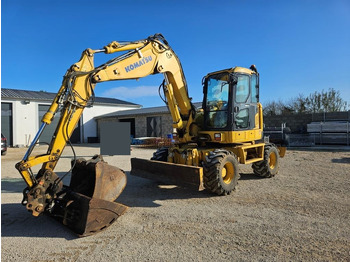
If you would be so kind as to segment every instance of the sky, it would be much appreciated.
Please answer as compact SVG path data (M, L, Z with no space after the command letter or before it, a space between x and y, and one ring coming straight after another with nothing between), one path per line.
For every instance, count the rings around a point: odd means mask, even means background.
M202 79L207 73L236 66L249 67L254 63L260 74L260 99L263 104L275 100L281 100L287 103L291 98L333 88L339 91L343 99L350 103L350 0L305 0L301 1L263 0L238 1L240 0L165 1L71 0L52 1L42 0L1 0L1 88L57 92L67 69L80 59L80 55L86 48L99 49L113 41L133 41L143 39L156 33L162 33L180 59L187 80L190 97L196 102L202 101ZM121 99L148 107L163 105L157 90L163 79L163 75L153 75L138 80L116 81L98 84L95 89L96 95ZM95 62L96 66L110 60L114 55L103 54L96 54Z

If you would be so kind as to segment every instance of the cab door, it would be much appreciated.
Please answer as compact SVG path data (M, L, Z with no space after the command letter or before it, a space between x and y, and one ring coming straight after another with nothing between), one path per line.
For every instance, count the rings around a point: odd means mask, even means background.
M234 130L238 131L242 130L250 130L255 128L255 117L257 113L257 104L258 100L257 91L257 78L255 74L251 76L247 74L235 74L235 80L233 102L233 110L234 114L233 123Z

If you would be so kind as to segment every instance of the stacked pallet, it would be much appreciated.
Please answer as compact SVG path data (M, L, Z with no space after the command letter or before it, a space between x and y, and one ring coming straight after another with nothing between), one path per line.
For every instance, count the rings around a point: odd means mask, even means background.
M315 144L330 144L345 145L349 145L350 125L349 121L334 121L332 122L313 122L307 125L307 131L311 137L313 137Z
M286 127L286 123L284 123L279 127L268 127L264 126L263 133L264 137L269 137L269 141L272 143L280 145L287 145L288 143L288 141L286 139L286 134L290 134L291 132L290 128L288 127Z
M350 128L350 123L348 122L311 122L313 123L307 124L307 132L310 133L321 133L319 132L326 133L348 133Z

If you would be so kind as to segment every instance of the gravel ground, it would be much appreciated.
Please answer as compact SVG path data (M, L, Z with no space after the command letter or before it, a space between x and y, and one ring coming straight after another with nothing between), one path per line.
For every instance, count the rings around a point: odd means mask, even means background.
M6 261L173 261L350 261L350 151L335 152L289 150L281 162L280 173L272 179L260 179L253 175L250 166L241 166L241 177L236 191L229 196L218 197L204 191L200 192L174 186L156 184L152 181L128 175L128 185L117 201L130 207L127 212L106 230L96 235L84 238L78 238L65 227L45 215L38 218L31 216L21 204L22 196L21 192L25 185L13 165L23 157L25 148L10 148L7 155L1 157L1 204L1 260ZM108 163L124 169L128 174L130 170L130 156L104 157ZM71 151L67 147L56 169L57 174L65 172L70 163ZM88 158L100 151L98 147L75 146L78 156ZM150 158L154 150L133 148L131 157ZM34 154L45 152L45 147L37 147Z

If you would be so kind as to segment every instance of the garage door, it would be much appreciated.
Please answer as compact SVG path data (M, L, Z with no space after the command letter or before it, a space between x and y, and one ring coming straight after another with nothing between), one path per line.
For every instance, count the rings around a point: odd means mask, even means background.
M130 124L130 135L134 137L135 139L135 133L136 135L135 128L135 118L130 118L126 119L119 119L119 122L129 122Z
M13 144L12 138L13 134L12 129L12 103L1 103L1 133L7 138L8 142L8 143L11 147Z
M48 124L40 137L39 142L40 143L50 143L53 135L58 124L60 116L60 112L57 112L53 121L49 126ZM77 126L74 131L71 137L71 142L74 143L80 143L80 121L79 121ZM50 106L51 105L39 105L39 128L41 125L41 120L44 115L48 110Z
M41 136L40 137L39 142L40 144L45 143L50 143L55 130L57 125L59 121L60 116L60 112L57 112L54 119L51 124L46 126ZM39 105L39 127L40 127L42 123L41 120L44 115L48 110L50 106L51 105Z

